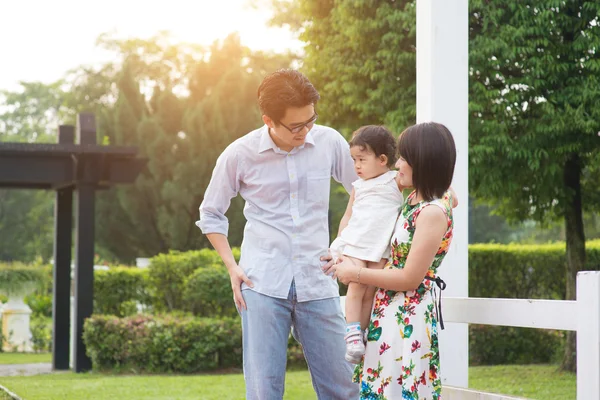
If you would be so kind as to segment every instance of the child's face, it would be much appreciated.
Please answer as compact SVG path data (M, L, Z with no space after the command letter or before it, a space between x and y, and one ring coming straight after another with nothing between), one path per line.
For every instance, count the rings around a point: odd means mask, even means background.
M354 167L356 172L359 177L365 180L377 177L390 170L387 166L387 157L384 155L376 156L375 153L365 148L364 149L359 146L353 146L350 150L352 158L354 161Z
M395 165L398 170L398 175L400 184L405 187L413 187L412 176L412 168L404 158L399 157Z

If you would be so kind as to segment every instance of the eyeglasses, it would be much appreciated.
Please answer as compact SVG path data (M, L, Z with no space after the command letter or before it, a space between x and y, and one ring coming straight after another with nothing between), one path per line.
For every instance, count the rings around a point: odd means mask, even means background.
M287 126L280 121L279 124L286 128L289 131L293 134L296 134L300 132L306 127L307 127L309 131L314 125L318 117L318 113L315 113L313 117L309 120L306 122L291 128Z

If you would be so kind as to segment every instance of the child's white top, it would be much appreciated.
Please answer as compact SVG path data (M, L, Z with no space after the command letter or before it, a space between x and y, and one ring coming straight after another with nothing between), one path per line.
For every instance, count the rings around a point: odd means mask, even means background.
M397 171L389 171L377 177L367 180L359 179L353 183L355 194L351 218L339 237L334 240L330 247L333 257L337 259L341 254L367 261L377 262L384 258L389 258L390 252L389 245L391 236L404 199L395 179Z

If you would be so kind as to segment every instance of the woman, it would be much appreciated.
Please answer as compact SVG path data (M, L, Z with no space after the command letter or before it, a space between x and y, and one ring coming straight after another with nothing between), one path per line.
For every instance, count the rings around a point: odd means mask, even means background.
M437 273L451 241L453 228L452 209L455 203L450 185L452 179L456 157L456 151L453 137L446 127L437 123L421 123L408 128L400 136L398 142L399 158L397 162L399 186L415 188L403 206L391 239L391 255L384 269L370 269L358 267L346 261L337 264L336 275L342 283L355 282L380 288L376 293L367 335L366 352L362 363L357 366L354 378L361 386L361 399L441 399L441 385L438 334L438 321L442 323L433 291L436 285L442 290L445 285Z

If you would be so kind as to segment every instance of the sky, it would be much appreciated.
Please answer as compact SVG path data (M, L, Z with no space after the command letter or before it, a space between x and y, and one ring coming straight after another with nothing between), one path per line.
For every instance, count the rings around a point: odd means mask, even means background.
M267 7L253 8L250 0L106 0L101 1L79 0L0 0L0 90L17 90L19 81L41 81L47 83L59 79L70 69L83 64L98 64L111 59L113 55L95 46L96 40L101 33L111 33L121 38L132 37L148 38L160 31L170 31L173 40L207 45L234 32L239 32L243 44L253 49L281 51L301 48L301 44L288 30L266 26L272 11Z

